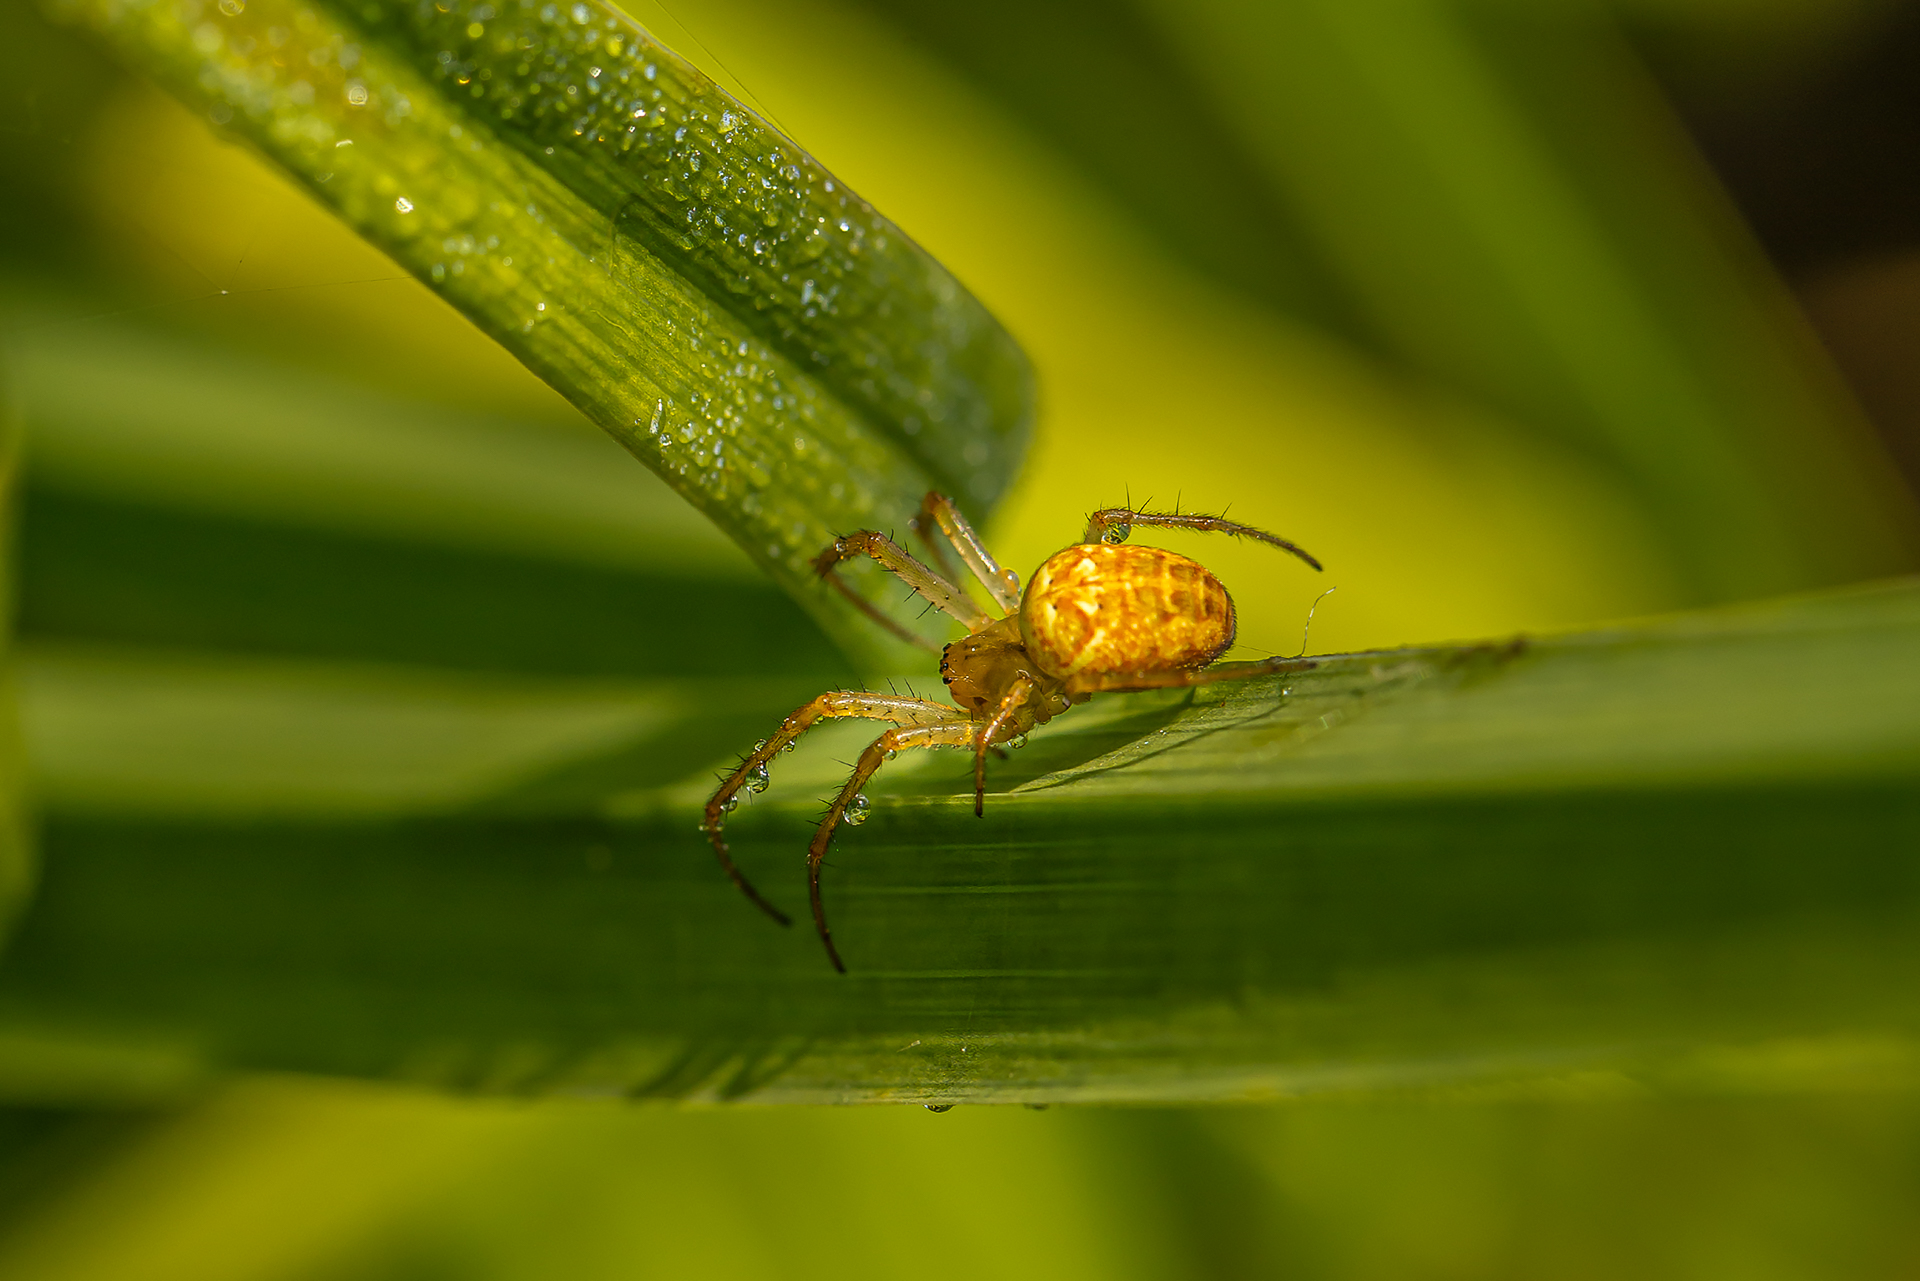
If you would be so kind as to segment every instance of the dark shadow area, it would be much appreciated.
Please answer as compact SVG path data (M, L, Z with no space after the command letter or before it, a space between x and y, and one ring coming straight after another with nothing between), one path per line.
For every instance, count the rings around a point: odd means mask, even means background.
M240 653L408 662L455 668L589 676L756 677L799 673L820 674L822 687L848 679L846 664L816 625L773 584L633 573L569 563L252 522L213 514L131 505L29 485L20 532L21 592L18 627L25 637L216 649Z
M14 1104L0 1108L0 1237L5 1235L10 1224L30 1222L34 1216L95 1175L100 1169L146 1139L159 1126L173 1117L174 1112L127 1108L74 1108L48 1105Z
M1798 291L1810 321L1912 487L1920 491L1920 74L1920 4L1891 4L1844 36L1800 50L1702 51L1657 25L1643 24L1633 33L1707 159L1769 256Z
M1879 19L1862 25L1834 50L1794 61L1757 83L1761 70L1745 81L1726 71L1714 79L1689 74L1686 64L1663 52L1660 32L1641 32L1641 40L1679 112L1763 245L1787 274L1797 277L1832 262L1920 245L1920 79L1913 72L1920 55L1920 5L1888 5Z
M774 927L727 884L688 814L634 825L591 820L445 820L347 825L173 823L56 819L47 830L45 883L0 968L0 1016L18 1029L197 1046L225 1067L388 1075L439 1055L434 1080L499 1088L488 1066L515 1047L540 1046L549 1080L576 1059L639 1039L687 1045L685 1062L657 1064L627 1086L681 1094L733 1063L736 1090L759 1080L798 1042L865 1036L1070 1032L1122 1018L1176 1019L1187 1012L1278 1000L1321 1012L1294 1026L1279 1062L1354 1052L1380 1038L1550 1051L1568 1031L1581 1043L1811 1036L1887 1015L1887 985L1907 984L1920 896L1920 794L1889 784L1356 802L1192 807L1193 814L1123 804L975 818L895 807L839 842L827 882L828 904L851 974L833 974L808 929ZM737 833L736 856L774 901L802 909L805 815L787 814ZM1488 993L1464 987L1435 1007L1430 986L1474 965L1503 976ZM1400 1012L1381 1024L1380 999Z

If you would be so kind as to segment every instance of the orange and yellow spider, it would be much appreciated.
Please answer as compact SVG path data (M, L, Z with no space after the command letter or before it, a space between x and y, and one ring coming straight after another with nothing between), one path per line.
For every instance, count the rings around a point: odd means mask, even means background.
M1016 574L997 565L953 502L929 492L913 525L942 569L951 569L934 531L944 537L1003 614L993 618L960 588L881 533L865 530L836 539L815 561L816 570L873 619L913 643L941 653L940 672L955 706L891 694L844 691L824 693L789 715L772 737L757 743L706 804L702 824L727 875L749 899L783 926L791 921L757 892L733 862L721 829L741 790L759 792L768 785L770 761L819 720L850 717L890 722L893 726L866 748L808 845L811 912L831 963L844 973L825 915L820 892L820 866L837 825L863 823L868 803L860 791L883 762L903 748L962 747L974 752L975 814L983 814L985 758L988 749L1020 737L1096 693L1190 686L1312 667L1308 660L1283 658L1210 666L1236 639L1235 609L1225 586L1200 563L1168 550L1124 544L1135 526L1196 530L1252 538L1287 551L1319 571L1319 561L1286 539L1219 517L1110 508L1091 515L1082 541L1052 556L1036 571L1023 594ZM853 592L833 572L839 562L869 556L969 631L943 648L912 634Z

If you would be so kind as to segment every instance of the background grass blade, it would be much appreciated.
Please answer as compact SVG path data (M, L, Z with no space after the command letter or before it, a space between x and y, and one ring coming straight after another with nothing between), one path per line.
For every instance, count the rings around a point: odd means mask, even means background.
M27 710L54 801L46 882L0 973L0 1011L16 1090L86 1058L155 1081L248 1067L399 1077L493 1091L587 1090L797 1100L1193 1099L1597 1073L1675 1084L1914 1071L1912 920L1920 897L1906 854L1920 834L1920 692L1909 659L1920 636L1920 589L1911 584L1551 640L1342 657L1293 679L1081 708L995 772L985 821L973 820L957 756L896 763L865 827L841 834L828 875L828 900L852 974L833 975L808 932L773 929L698 854L695 812L708 775L635 790L633 760L685 758L714 709L696 685L601 701L602 719L568 731L564 692L480 695L407 738L393 733L391 700L354 735L355 704L296 665L266 666L222 695L188 670L113 657L28 661ZM784 760L776 792L732 823L737 853L776 900L798 902L797 852L851 738L826 735ZM487 717L512 730L521 755L362 805L365 743L381 742L388 784L409 777L399 756L450 762L433 735L483 751Z
M869 664L889 662L896 652L828 595L810 589L807 559L836 532L861 525L902 526L927 487L951 488L982 512L1007 484L1029 430L1029 370L1011 339L947 273L799 149L604 5L488 7L457 13L312 8L266 0L217 8L196 2L129 5L112 1L67 8L164 83L258 145L406 268L432 285L707 513Z
M1745 255L1751 253L1602 14L1512 14L1455 3L1273 5L1212 0L1201 5L1149 5L1189 67L1202 67L1218 113L1275 194L1294 210L1382 350L1574 445L1627 477L1661 525L1699 600L1740 599L1788 587L1861 578L1909 565L1916 537L1913 509L1776 287Z
M32 821L26 798L26 763L17 710L11 660L0 666L0 681L0 942L4 942L13 920L30 899L34 878L35 862ZM4 539L0 539L0 583L11 606L17 591L13 542L18 533L16 519L21 477L21 418L10 385L0 379L0 513L8 518ZM12 618L0 616L0 641L10 635Z
M991 0L961 7L914 0L858 0L858 6L935 50L1106 192L1171 253L1231 291L1494 413L1631 492L1677 571L1688 604L1808 588L1906 569L1920 546L1913 506L1798 315L1604 5L1520 6L1441 0L1363 5L1252 0L1107 5L1096 0ZM688 0L683 6L782 112L793 111L768 29L795 7L747 0ZM1016 289L994 295L995 311L1019 327L1025 309ZM808 130L828 146L828 110Z

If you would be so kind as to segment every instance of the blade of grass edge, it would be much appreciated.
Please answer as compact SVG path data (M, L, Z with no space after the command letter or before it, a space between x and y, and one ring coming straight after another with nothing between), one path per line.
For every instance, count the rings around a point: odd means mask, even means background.
M526 789L474 807L379 820L67 808L51 816L44 887L0 970L0 1090L154 1094L215 1072L273 1069L408 1079L461 1090L641 1094L769 1101L1165 1101L1466 1086L1501 1090L1796 1087L1920 1080L1914 918L1920 911L1920 688L1911 659L1920 625L1920 589L1910 582L1542 640L1327 657L1315 671L1233 687L1102 700L1049 727L991 774L995 791L979 821L953 757L898 761L863 827L839 837L826 894L850 974L834 975L808 932L772 929L711 867L693 827L702 780L648 794ZM818 806L777 788L733 821L736 854L775 899L795 905L797 861ZM221 752L149 717L144 759ZM686 726L663 722L660 743L684 746ZM35 718L64 715L50 686Z
M859 527L903 528L927 488L946 488L983 513L1011 481L1031 425L1031 371L1014 341L944 269L795 146L612 8L597 3L439 8L182 1L67 0L54 13L92 29L121 56L289 171L349 223L498 340L722 527L869 670L899 667L902 651L815 582L808 559L835 534ZM855 582L877 583L874 571L854 568Z

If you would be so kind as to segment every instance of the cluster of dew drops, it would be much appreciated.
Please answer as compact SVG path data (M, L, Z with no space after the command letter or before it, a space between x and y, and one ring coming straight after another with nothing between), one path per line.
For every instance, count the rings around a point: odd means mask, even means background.
M768 762L762 761L746 772L743 782L743 791L756 795L765 792L770 785L771 777ZM848 803L842 815L842 821L852 826L862 825L870 815L870 801L864 793L855 795ZM741 796L737 793L728 797L722 807L725 813L735 812ZM769 740L763 739L755 742L750 755L757 755L766 749ZM779 749L782 754L792 752L797 746L796 741L790 740ZM892 760L897 756L897 751L890 750L885 753L885 759ZM710 831L703 820L700 829L703 833Z
M648 202L683 228L681 248L718 260L710 264L732 293L768 290L754 305L806 320L835 314L844 279L861 256L895 247L888 225L798 149L779 139L742 109L675 72L642 34L590 5L508 0L459 6L447 0L420 0L416 20L440 47L434 57L439 74L476 99L485 99L501 121L519 121L554 155L557 145L598 144L629 157L661 197Z
M656 229L675 237L695 268L775 323L786 355L858 401L869 401L909 436L942 424L956 404L938 390L950 383L949 347L966 345L980 318L952 296L957 287L869 206L799 150L622 19L597 5L561 0L414 0L404 20L444 83L548 153L618 155ZM958 453L972 473L965 486L985 498L997 488L993 443L968 423ZM939 340L902 343L899 327L883 321L903 303L942 318ZM958 404L969 421L991 412L962 395ZM699 464L721 471L710 457Z

